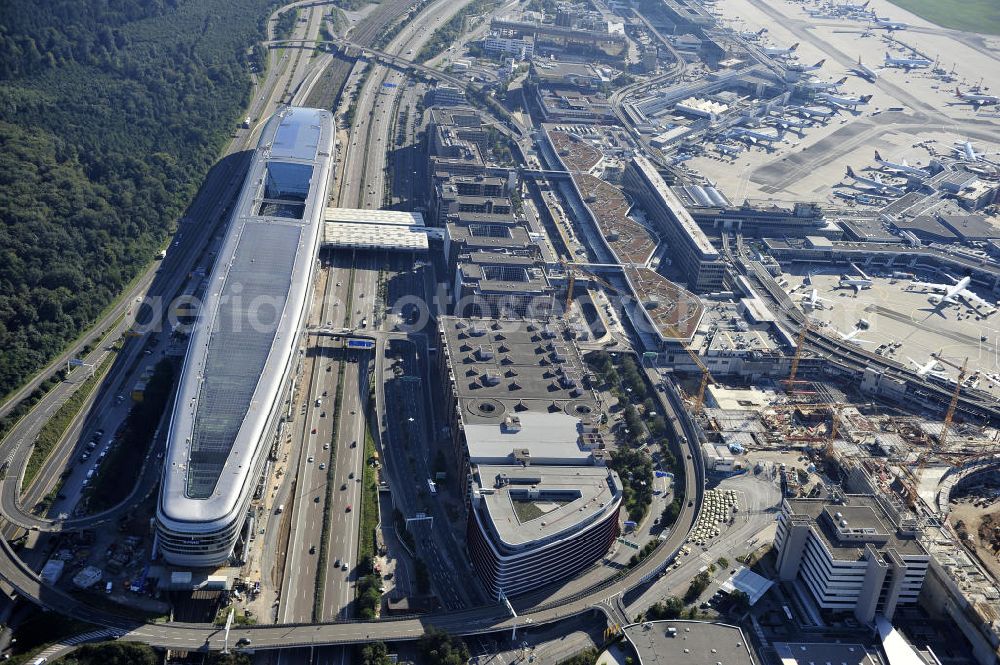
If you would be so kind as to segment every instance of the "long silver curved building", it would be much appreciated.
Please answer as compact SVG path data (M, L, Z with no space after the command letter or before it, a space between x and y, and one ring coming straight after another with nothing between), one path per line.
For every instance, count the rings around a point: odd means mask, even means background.
M332 114L327 110L291 107L276 114L265 125L209 281L197 321L192 332L171 420L157 512L157 549L169 564L190 567L222 566L230 558L246 518L249 505L282 409L283 393L294 370L297 341L308 310L322 222L332 168L335 130Z

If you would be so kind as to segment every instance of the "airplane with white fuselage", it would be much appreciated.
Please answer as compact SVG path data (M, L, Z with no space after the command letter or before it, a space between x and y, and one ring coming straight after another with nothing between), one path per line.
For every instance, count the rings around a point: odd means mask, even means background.
M887 18L882 18L876 17L873 22L876 27L885 29L889 31L904 30L909 26L906 23L892 20Z
M817 79L815 79L799 83L803 87L810 90L819 91L828 91L835 90L845 83L846 83L848 77L846 76L836 81L824 81Z
M954 280L952 284L937 283L914 281L910 282L909 288L920 288L931 291L937 295L929 296L928 300L933 306L958 304L960 301L974 309L986 308L990 313L995 310L994 306L967 288L971 282L971 276L965 276L960 280L956 280L946 275L950 279Z
M819 70L825 64L825 59L821 59L821 60L812 65L804 65L800 63L792 63L787 66L788 70L802 73L806 73Z
M870 0L866 0L866 2L859 4L845 3L836 5L836 9L841 9L845 11L856 12L862 12L866 11L869 4L870 4Z
M916 366L916 372L917 376L922 377L928 374L940 374L945 370L936 357L932 355L930 360L926 363L922 364L915 360L908 357L907 359Z
M801 130L812 127L814 123L810 120L799 118L784 116L777 112L771 112L770 116L766 121L780 128L794 130L801 134Z
M1000 104L1000 97L993 95L985 95L976 93L962 92L959 87L956 86L955 91L957 97L961 100L969 103L977 107L985 105L993 105Z
M841 340L858 344L874 343L873 341L869 340L858 339L857 337L863 330L859 328L855 328L850 332L845 334L838 330L836 331Z
M736 127L728 130L727 135L732 138L745 139L754 143L761 142L769 144L783 141L783 132L780 128L777 135L769 134L741 127Z
M799 43L797 42L787 48L767 47L763 47L762 49L765 54L772 57L785 57L789 56L797 50Z
M822 303L831 303L834 301L820 296L815 288L811 290L809 295L803 299L802 303L804 307L812 310L821 309L829 309ZM828 307L832 310L832 306Z
M815 107L787 106L786 110L806 118L813 119L827 119L837 114L838 110L834 109Z
M885 53L884 64L885 67L902 68L908 70L918 68L925 68L932 65L934 61L924 58L893 58L889 53Z
M870 276L865 273L862 269L852 262L851 267L856 271L856 275L845 274L841 275L838 285L841 288L854 288L855 292L859 292L863 289L868 289L872 288L873 282Z
M878 78L878 72L870 67L864 64L859 56L857 64L853 69L854 73L860 77L874 83Z
M819 100L845 109L854 110L859 106L867 105L872 98L872 95L864 95L857 98L837 96L826 93L820 93L815 97Z
M976 162L987 161L984 156L988 155L999 154L997 153L981 153L976 150L975 149L971 141L966 140L962 142L957 142L951 149L967 161L972 162Z
M742 38L751 41L756 41L762 37L767 31L767 28L761 28L758 32L741 31L737 34Z
M883 182L876 174L871 178L860 176L854 172L852 168L848 165L846 175L858 183L868 186L871 189L881 194L890 193L900 195L906 193L902 188Z
M911 166L904 160L900 163L891 162L882 158L878 150L875 150L875 159L876 163L886 170L920 179L924 179L930 176L929 172L920 168Z

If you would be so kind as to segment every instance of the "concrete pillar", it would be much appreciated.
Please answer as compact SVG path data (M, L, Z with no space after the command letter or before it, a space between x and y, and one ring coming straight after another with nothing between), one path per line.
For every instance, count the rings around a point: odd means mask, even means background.
M785 524L786 534L782 544L780 552L778 552L776 566L780 581L791 581L796 578L800 563L803 557L805 545L810 532L809 520L804 516L794 516L788 516Z
M887 555L890 581L882 611L881 612L887 619L891 621L898 603L901 590L907 570L907 565L895 550L888 550Z
M859 622L868 625L872 623L877 610L878 602L884 580L888 571L888 566L881 556L871 545L866 544L864 558L868 564L865 572L864 581L854 612L855 616Z

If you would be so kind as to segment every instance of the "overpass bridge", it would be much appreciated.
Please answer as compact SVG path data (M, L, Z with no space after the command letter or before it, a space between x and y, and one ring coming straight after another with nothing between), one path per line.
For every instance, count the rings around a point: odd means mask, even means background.
M430 79L445 82L460 88L482 100L492 113L504 121L506 125L499 129L509 137L516 140L529 138L530 133L511 113L493 98L482 93L482 89L465 80L435 68L427 66L388 52L359 44L345 39L331 40L312 40L288 39L264 42L266 46L330 47L341 53L345 58L375 60L394 67L410 75L418 73Z
M548 624L607 606L609 599L636 591L666 573L698 517L703 499L704 473L693 424L678 395L668 394L662 404L675 427L670 432L679 448L685 448L683 436L687 437L688 454L682 457L685 468L684 504L669 537L660 543L652 553L636 565L567 597L548 600L549 589L513 599L519 615L513 619L504 606L496 605L461 611L434 612L426 615L374 620L341 620L336 622L245 626L234 627L230 632L229 645L242 638L250 639L254 649L272 649L361 644L374 640L396 641L418 639L431 625L457 635L476 635L511 630L516 626ZM49 610L112 630L120 639L145 643L157 647L195 651L221 650L224 646L224 631L214 625L177 622L143 623L91 605L55 587L42 582L38 574L23 562L5 539L0 539L0 577L21 597ZM615 600L609 609L621 611L621 600ZM663 387L671 394L675 389L668 381ZM329 333L343 335L343 330L330 328ZM372 340L386 333L365 336Z

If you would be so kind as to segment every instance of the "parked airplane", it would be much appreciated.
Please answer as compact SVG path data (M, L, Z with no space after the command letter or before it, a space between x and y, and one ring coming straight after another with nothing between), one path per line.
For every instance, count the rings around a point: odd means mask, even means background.
M860 176L856 174L850 166L848 165L846 175L858 183L865 185L879 193L891 193L901 195L905 193L903 189L890 184L884 183L877 175L870 178Z
M895 58L886 53L884 61L884 65L888 67L901 68L908 70L916 68L925 68L932 65L933 61L923 58Z
M873 343L872 341L868 340L857 339L857 335L863 331L859 328L855 328L850 332L845 334L839 331L835 331L840 337L844 341L848 341L857 344L869 343Z
M872 98L872 95L865 95L858 98L844 97L833 95L826 93L821 93L817 95L817 99L846 109L855 110L859 106L867 105Z
M977 308L982 307L993 309L992 305L967 288L971 282L971 276L966 276L956 281L948 275L948 278L953 280L952 284L913 281L908 285L912 288L922 288L940 294L929 296L928 301L932 304L956 304L961 300L971 307Z
M866 0L863 4L859 4L845 3L837 5L837 9L841 9L845 11L859 12L863 12L867 10L868 5L870 4L870 0Z
M875 150L875 160L879 165L887 170L914 177L920 179L924 179L930 175L926 170L908 165L904 159L901 163L896 163L889 161L883 159L877 150Z
M804 82L800 84L807 89L819 91L826 91L835 90L845 83L848 77L846 76L836 81L822 81L817 79Z
M943 367L933 354L928 362L923 364L911 358L907 357L908 360L916 366L916 373L920 378L930 373L939 373L944 371Z
M828 302L832 303L832 300L819 296L818 290L814 288L811 291L808 297L803 298L802 305L807 308L813 310L820 309L826 309L828 308L821 303Z
M851 263L851 267L856 271L856 275L843 274L840 278L838 286L842 288L848 287L853 288L858 292L863 289L867 289L872 288L872 279L866 273L853 263Z
M878 79L878 72L864 64L859 56L857 65L853 69L854 73L863 78L873 83Z
M1000 103L1000 97L993 95L985 95L974 93L962 92L958 86L955 89L956 96L963 101L968 102L977 107L984 105L994 105Z
M738 32L739 36L744 39L752 41L756 41L762 37L767 31L767 28L763 28L756 32L744 31Z
M836 109L830 109L815 107L790 106L785 108L790 112L795 113L803 117L810 118L816 118L827 119L839 113Z
M797 72L806 73L819 70L825 64L825 59L822 59L813 65L804 65L800 63L792 63L787 66L788 70Z
M891 31L898 30L903 30L907 28L909 24L897 21L893 21L887 18L883 18L875 17L874 22L875 26Z
M772 117L768 120L774 125L783 129L792 129L801 134L801 130L812 127L814 123L809 120L798 118L783 116L780 113L772 112Z
M779 130L777 135L769 134L741 127L734 127L727 132L728 137L746 139L754 143L761 142L769 144L782 141L783 137L783 131Z
M789 56L797 50L799 43L797 42L787 48L764 47L762 50L766 55L774 57L780 57Z

